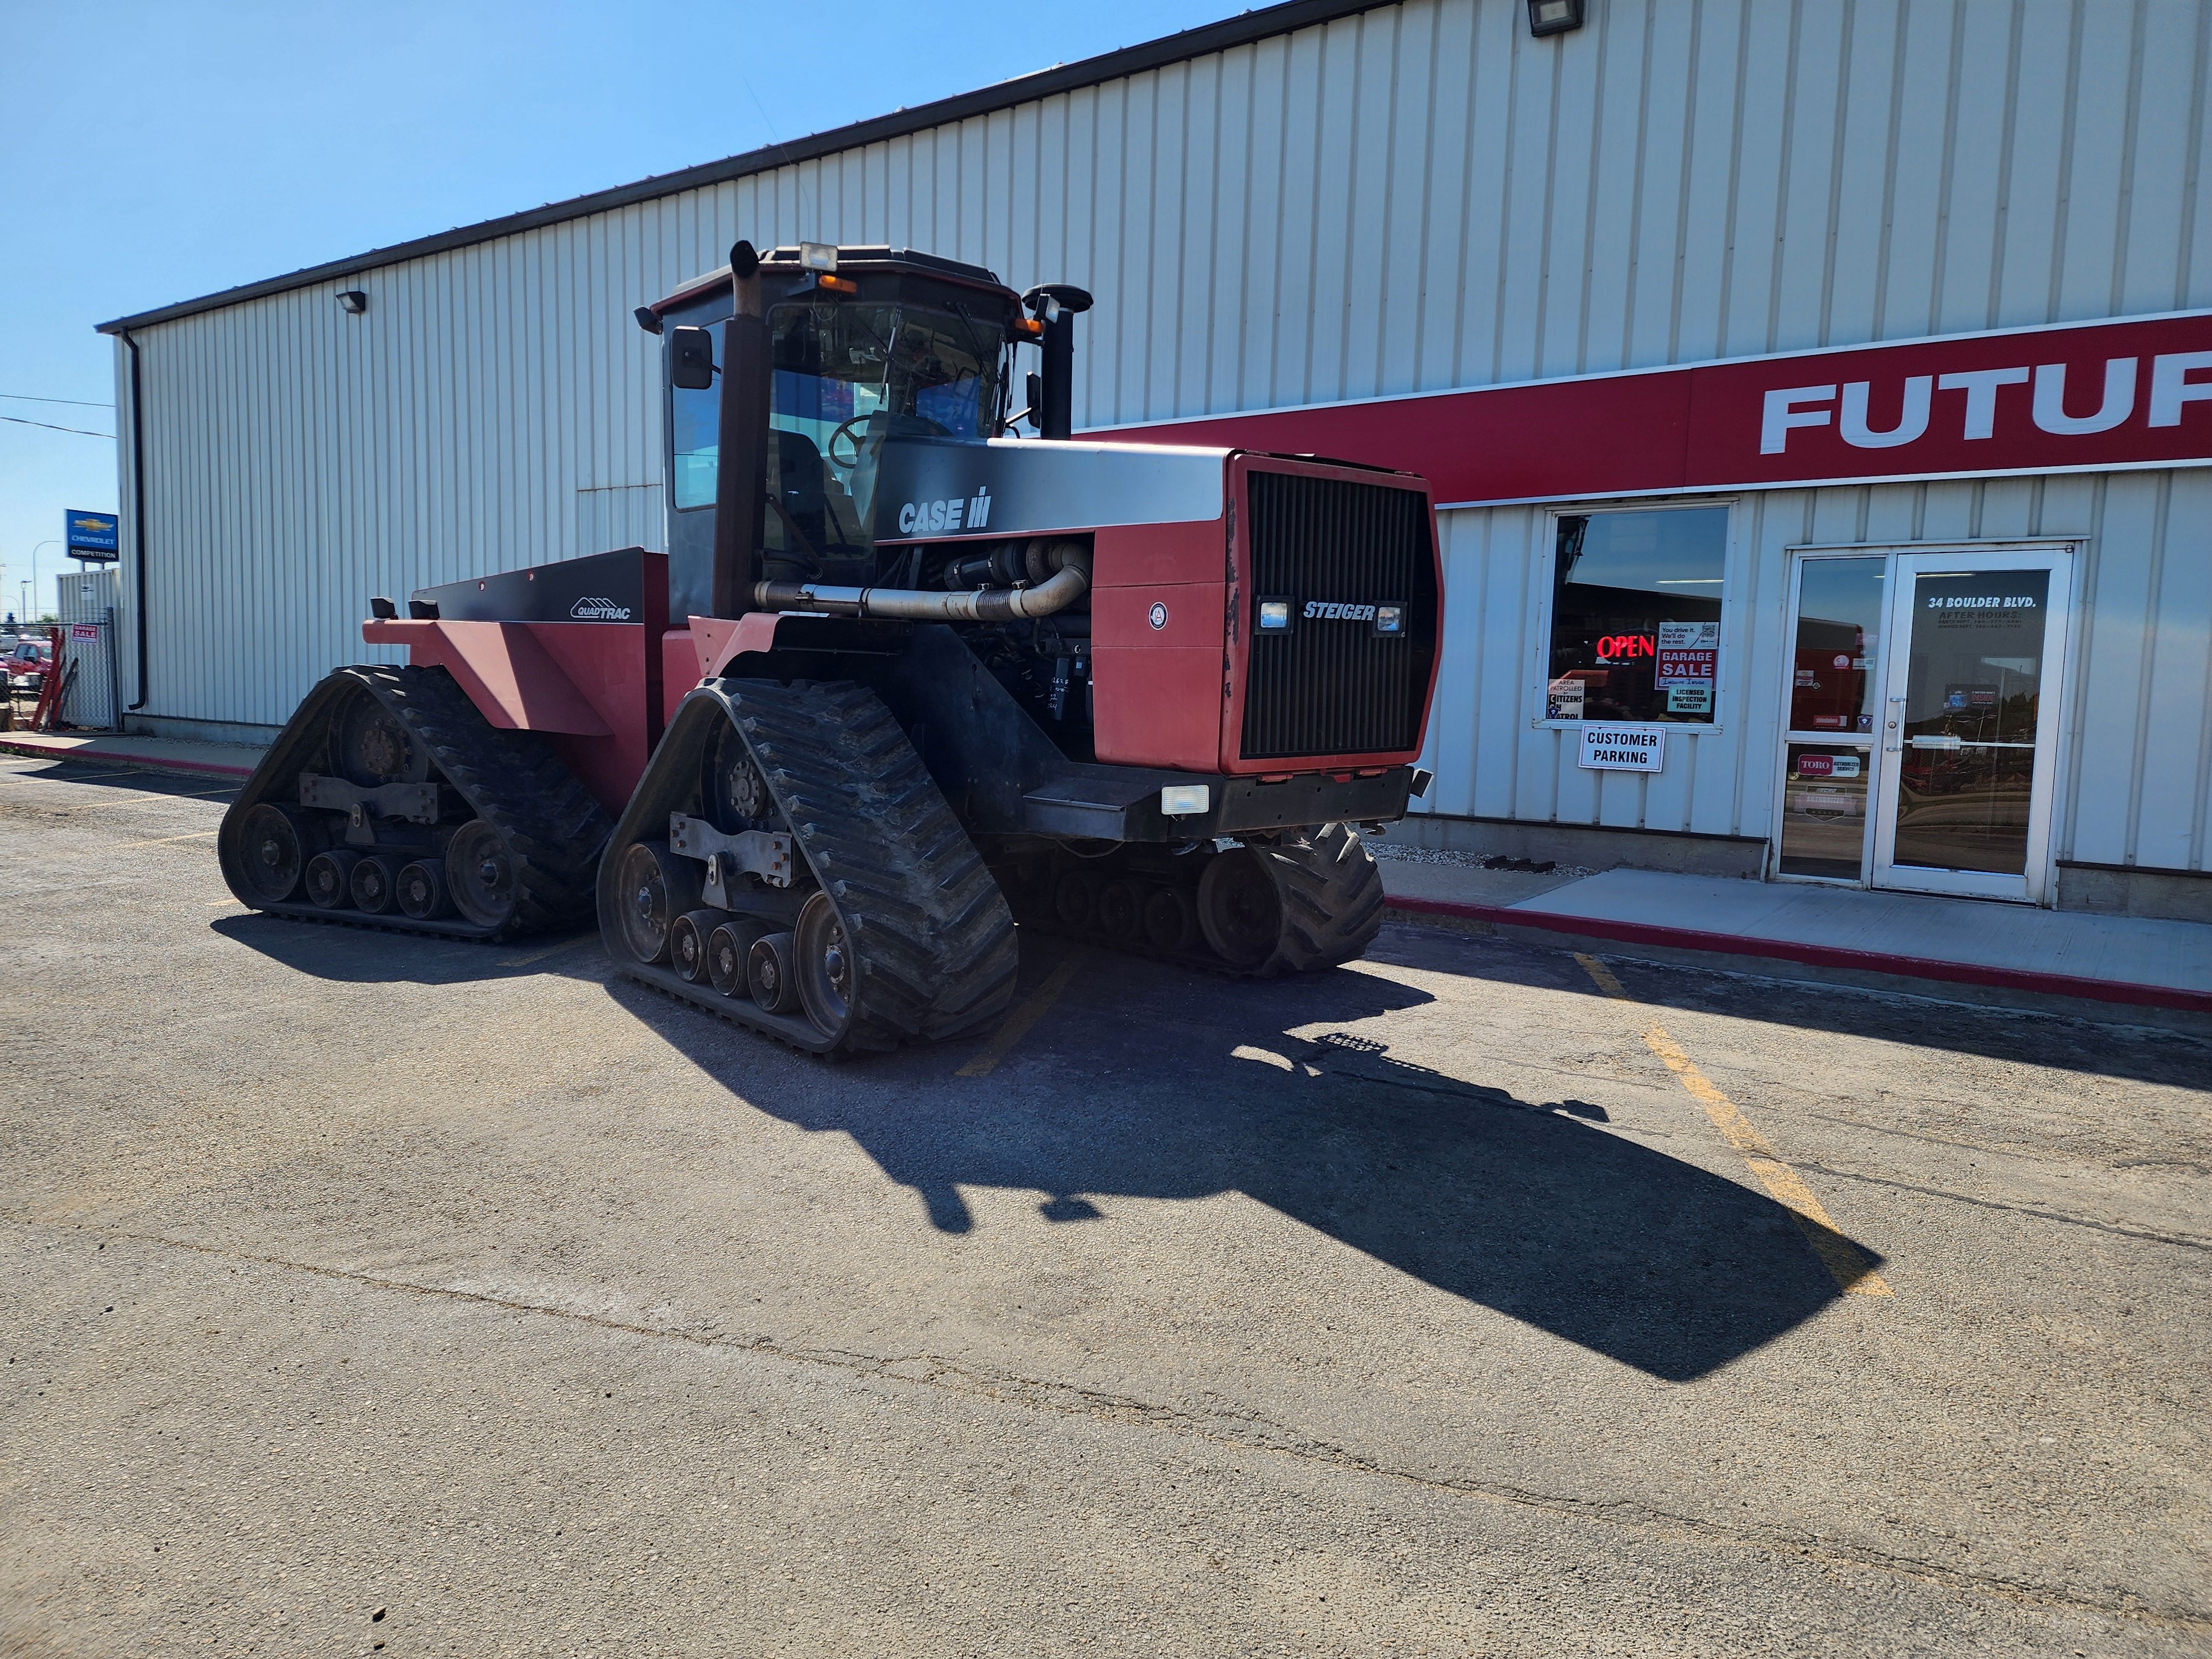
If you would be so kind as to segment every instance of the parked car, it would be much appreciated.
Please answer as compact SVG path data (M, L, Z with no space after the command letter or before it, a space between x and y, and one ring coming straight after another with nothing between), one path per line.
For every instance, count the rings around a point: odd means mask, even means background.
M44 639L20 638L5 657L7 674L13 679L19 681L41 682L52 666L53 652L51 641Z

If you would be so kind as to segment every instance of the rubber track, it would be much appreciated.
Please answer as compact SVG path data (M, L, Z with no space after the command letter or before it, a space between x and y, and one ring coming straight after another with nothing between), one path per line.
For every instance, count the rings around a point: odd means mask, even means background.
M241 902L270 915L390 932L502 943L528 935L580 927L592 917L596 864L613 827L605 812L547 744L533 734L494 728L443 667L359 665L337 670L331 678L347 678L363 686L423 744L435 769L471 809L500 833L517 881L515 914L498 929L478 927L457 915L421 922L394 911L378 915L351 908L328 910L301 902L259 906L240 893ZM230 808L234 814L271 794L247 790Z
M727 685L738 728L811 869L836 905L857 956L857 984L844 1048L887 1049L911 1041L939 1041L968 1033L997 1019L1012 1001L1018 962L1013 917L994 878L896 720L872 690L846 683L777 684L747 681Z
M1079 932L1066 929L1047 910L1023 917L1024 928L1232 979L1264 979L1334 967L1360 957L1381 931L1386 899L1378 869L1355 830L1340 823L1323 826L1311 842L1254 847L1266 859L1282 896L1285 923L1275 951L1262 963L1247 967L1227 962L1203 944L1189 951L1163 950L1142 940L1115 939L1094 928Z

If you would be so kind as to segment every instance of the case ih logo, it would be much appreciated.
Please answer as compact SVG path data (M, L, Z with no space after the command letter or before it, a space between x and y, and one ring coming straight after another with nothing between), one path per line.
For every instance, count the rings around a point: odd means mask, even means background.
M925 534L981 529L987 525L992 502L987 486L969 498L957 498L906 503L900 507L897 522L901 535Z
M1376 618L1376 606L1371 603L1364 605L1336 602L1307 601L1302 615L1308 619L1325 619L1373 622Z
M570 608L569 614L572 619L600 622L625 622L630 619L632 613L629 608L620 605L611 599L605 597L586 596L578 599Z

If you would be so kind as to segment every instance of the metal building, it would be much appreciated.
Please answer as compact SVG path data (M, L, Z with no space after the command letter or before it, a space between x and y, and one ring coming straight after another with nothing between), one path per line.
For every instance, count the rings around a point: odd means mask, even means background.
M1525 0L1295 3L803 141L115 321L129 597L123 690L135 724L177 734L268 732L331 665L374 656L354 632L368 596L662 537L658 356L629 312L720 260L732 239L904 244L989 265L1014 286L1067 279L1098 295L1080 343L1078 422L1419 465L1444 501L1448 631L1423 834L1449 844L2174 915L2212 915L2212 0L1589 0L1583 27L1538 38Z

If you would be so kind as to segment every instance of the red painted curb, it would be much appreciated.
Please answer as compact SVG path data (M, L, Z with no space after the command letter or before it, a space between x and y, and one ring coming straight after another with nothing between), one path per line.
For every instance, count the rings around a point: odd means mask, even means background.
M1512 907L1389 896L1385 907L1415 915L1442 915L1490 924L1685 950L1794 961L1808 965L1848 968L1898 976L2031 991L2052 995L2212 1013L2212 993L2095 979L2069 975L1939 960L1670 927L1518 909Z
M193 762L106 749L59 748L21 740L7 734L0 734L0 752L61 761L110 762L189 775L243 778L251 776L252 769L209 762Z

